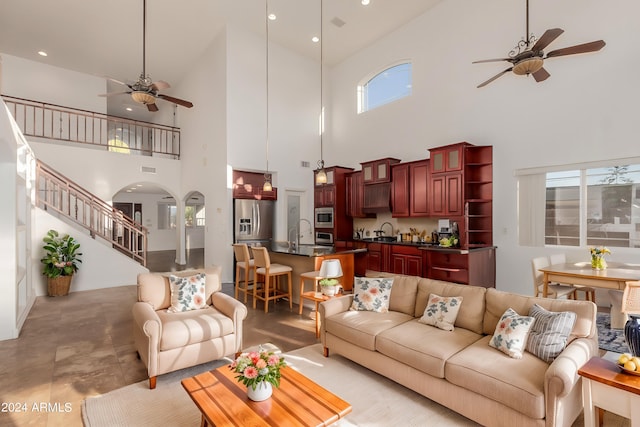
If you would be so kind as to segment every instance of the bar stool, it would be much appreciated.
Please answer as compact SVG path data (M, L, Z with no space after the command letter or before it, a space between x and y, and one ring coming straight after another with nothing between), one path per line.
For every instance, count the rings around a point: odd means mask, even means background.
M263 247L251 247L254 259L254 275L253 298L253 307L255 310L257 299L265 301L264 310L266 314L268 311L268 301L280 299L285 297L289 299L290 310L292 310L292 295L291 291L292 279L292 268L286 265L271 263L267 249ZM281 290L277 285L277 279L285 274L287 278L287 292ZM259 276L264 276L263 286L260 286Z
M254 282L255 276L253 275L254 265L254 260L250 258L248 247L246 244L233 244L234 252L236 260L235 296L237 300L240 292L244 293L244 303L247 303L247 297L250 291L249 285L254 286ZM243 272L242 279L241 278L241 271Z
M584 292L585 296L585 300L591 301L595 303L595 288L581 285L576 285L570 284L576 289L576 294L575 299L579 299L577 295L577 292ZM553 254L549 256L550 265L561 264L566 263L566 256L563 252L558 254Z
M317 292L319 281L324 278L320 274L320 270L316 271L306 272L300 274L300 288L299 309L299 313L301 316L303 309L303 299L302 294L303 296L304 290L305 280L313 281L313 293Z

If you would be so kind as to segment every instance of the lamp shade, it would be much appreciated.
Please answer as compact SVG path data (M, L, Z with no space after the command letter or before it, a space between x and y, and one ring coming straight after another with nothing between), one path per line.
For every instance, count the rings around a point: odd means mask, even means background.
M331 278L342 277L343 274L340 261L337 259L331 259L327 260L323 260L321 266L319 276L326 278Z
M326 173L324 169L320 169L316 174L316 180L315 178L316 184L326 184L327 182L327 177Z

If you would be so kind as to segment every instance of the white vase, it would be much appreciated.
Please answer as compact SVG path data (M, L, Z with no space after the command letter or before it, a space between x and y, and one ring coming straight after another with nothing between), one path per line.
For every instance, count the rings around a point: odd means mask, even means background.
M337 290L337 286L322 286L322 293L326 296L333 296L336 294Z
M264 381L258 383L254 389L251 385L247 387L247 394L249 399L253 401L263 401L271 397L273 391L271 383Z

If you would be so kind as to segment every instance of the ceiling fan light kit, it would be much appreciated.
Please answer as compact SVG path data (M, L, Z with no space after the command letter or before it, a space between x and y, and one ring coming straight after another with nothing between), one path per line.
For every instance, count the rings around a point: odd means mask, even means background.
M517 44L515 48L510 51L507 58L503 58L474 61L473 63L501 62L504 61L509 62L514 65L506 69L477 86L479 88L484 87L503 75L511 71L517 75L532 75L537 83L546 80L550 75L544 68L544 60L548 58L592 52L598 51L604 47L606 43L602 40L600 40L551 51L545 55L543 50L565 31L559 28L548 29L538 40L529 31L529 0L526 0L526 37Z
M153 82L146 72L146 0L143 0L143 44L142 72L135 83L131 84L107 77L111 81L127 87L128 91L109 93L100 96L109 96L123 94L130 94L132 98L135 102L140 103L147 106L148 111L153 112L158 111L158 107L155 103L156 99L159 98L187 108L194 107L191 102L159 93L162 90L170 87L169 83L161 80Z
M538 57L530 57L532 58L527 58L520 61L515 64L512 70L514 74L519 75L526 75L534 73L541 69L544 63L542 58Z
M141 91L133 91L131 94L133 100L144 105L151 104L155 103L155 97L151 94L147 92Z

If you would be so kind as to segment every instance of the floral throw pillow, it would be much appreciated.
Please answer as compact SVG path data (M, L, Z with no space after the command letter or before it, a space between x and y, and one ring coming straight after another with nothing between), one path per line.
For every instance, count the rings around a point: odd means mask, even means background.
M419 320L420 323L431 325L443 330L452 331L454 330L454 325L463 297L459 296L455 297L442 297L435 294L430 294L429 297L428 302L423 315Z
M353 301L350 310L361 311L388 312L390 293L393 282L393 278L367 278L355 277L353 292L354 292Z
M527 342L527 336L535 320L533 317L525 316L521 316L510 307L502 316L498 322L493 336L489 342L489 345L503 352L513 358L518 359L522 358L524 348Z
M199 274L187 277L180 277L172 275L169 277L171 292L171 307L167 310L170 312L182 312L199 309L207 307L206 300L205 273L199 273Z

